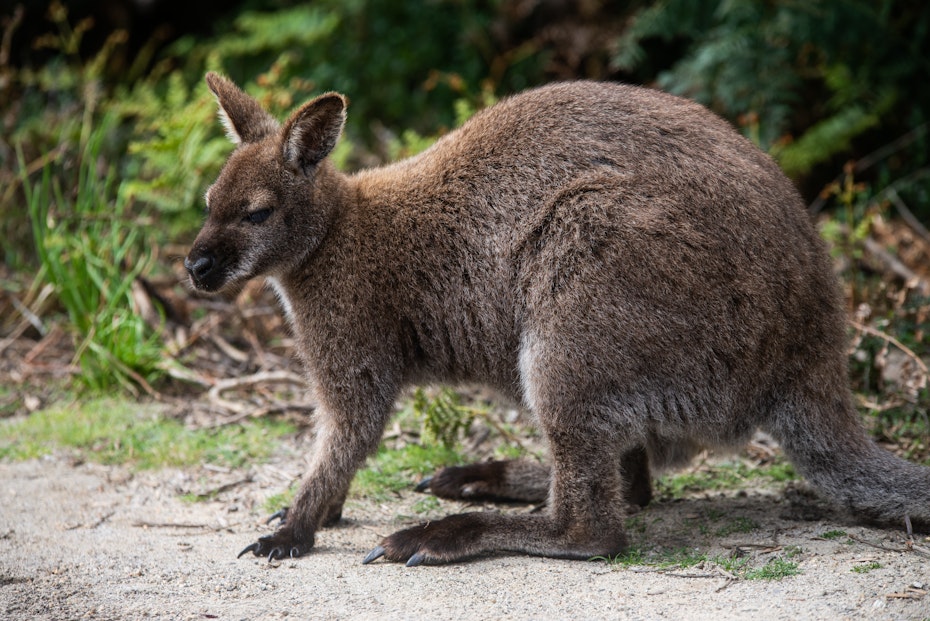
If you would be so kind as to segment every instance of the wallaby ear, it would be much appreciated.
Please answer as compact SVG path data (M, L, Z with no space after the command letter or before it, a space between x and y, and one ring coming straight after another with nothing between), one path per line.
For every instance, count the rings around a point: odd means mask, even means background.
M263 109L256 100L242 91L231 81L213 72L208 72L205 79L210 89L216 97L219 105L220 118L226 130L228 136L235 144L258 142L267 137L274 134L278 129L278 125L274 118Z
M336 93L326 93L306 104L296 111L285 124L282 135L283 139L282 145L284 161L292 170L306 174L330 153L338 140L345 123L347 101L345 97Z

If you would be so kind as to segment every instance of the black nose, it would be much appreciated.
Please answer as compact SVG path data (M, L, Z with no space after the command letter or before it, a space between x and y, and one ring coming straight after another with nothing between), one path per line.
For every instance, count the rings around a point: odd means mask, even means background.
M192 262L189 256L184 261L184 266L192 277L197 280L203 279L214 267L215 261L212 255L206 255L195 258Z

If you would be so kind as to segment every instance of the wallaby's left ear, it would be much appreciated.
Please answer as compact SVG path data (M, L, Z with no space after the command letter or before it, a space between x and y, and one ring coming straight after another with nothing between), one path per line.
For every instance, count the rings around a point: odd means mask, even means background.
M347 101L345 97L336 93L326 93L306 104L296 111L285 124L282 132L283 140L282 145L284 161L293 171L307 174L332 151L345 125Z
M220 117L227 131L228 136L235 144L257 142L278 131L278 125L274 118L263 109L257 101L242 91L231 81L213 72L208 72L205 78L210 89L216 97L220 108Z

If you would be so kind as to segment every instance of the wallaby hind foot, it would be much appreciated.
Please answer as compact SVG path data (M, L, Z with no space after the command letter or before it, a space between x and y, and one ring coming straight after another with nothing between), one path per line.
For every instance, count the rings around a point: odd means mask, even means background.
M441 564L468 559L496 552L518 552L545 557L579 560L619 555L628 548L624 529L617 527L597 531L592 523L590 528L580 531L569 532L546 514L528 514L518 515L489 512L474 512L453 515L396 532L386 538L364 558L363 563L367 564L381 558L395 562L403 562L408 566Z

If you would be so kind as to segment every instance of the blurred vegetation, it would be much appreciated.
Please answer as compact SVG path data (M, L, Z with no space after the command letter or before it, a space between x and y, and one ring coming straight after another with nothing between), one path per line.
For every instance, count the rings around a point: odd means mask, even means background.
M145 387L156 377L163 354L160 338L133 307L132 289L137 277L152 266L148 240L153 227L132 216L124 193L120 193L115 184L115 169L102 155L103 143L113 118L107 115L81 142L85 143L77 155L75 185L72 189L62 187L61 161L46 162L37 181L30 180L20 151L20 166L25 201L39 263L39 271L35 281L52 285L78 339L76 358L80 365L79 380L92 390L105 391L115 383L133 392L137 384Z
M138 469L193 465L203 463L232 467L241 467L269 457L277 446L276 439L295 430L292 424L281 421L269 420L247 421L239 425L205 429L189 429L176 420L164 417L157 406L140 407L135 404L106 398L95 398L79 403L66 402L6 425L0 441L0 458L24 459L40 457L58 448L65 448L77 459L113 464L129 464Z
M873 332L858 331L853 359L854 381L873 411L894 414L880 429L927 428L927 386L891 380L881 362L900 344L917 359L930 357L926 336L930 299L900 278L892 282L864 259L864 245L895 217L930 222L930 5L918 0L701 0L534 2L515 0L431 0L414 4L389 0L249 0L204 5L205 15L185 33L183 17L175 15L170 35L156 23L144 31L105 22L104 3L25 2L0 9L0 220L3 258L2 289L24 299L50 284L75 342L84 383L95 391L157 383L164 374L157 324L134 321L128 289L138 274L168 270L158 248L191 241L202 217L202 194L232 149L215 118L215 105L201 78L207 69L227 73L279 117L317 92L337 89L351 98L348 134L334 157L348 170L414 153L479 108L509 93L554 79L612 79L654 86L699 100L727 118L781 163L825 221L824 230L844 268L852 310L868 307L859 317ZM890 234L883 245L894 253L897 238Z

